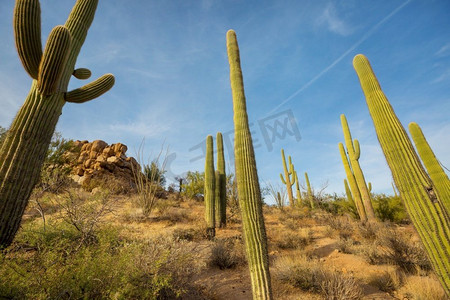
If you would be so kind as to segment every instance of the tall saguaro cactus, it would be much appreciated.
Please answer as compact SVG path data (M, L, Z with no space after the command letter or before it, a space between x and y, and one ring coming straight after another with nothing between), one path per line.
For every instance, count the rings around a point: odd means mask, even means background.
M206 148L205 169L204 190L205 212L205 219L207 227L207 237L210 239L214 238L215 234L215 187L216 183L214 167L213 139L211 135L208 135L206 141Z
M437 159L427 141L421 129L417 123L411 122L408 127L409 127L409 131L412 137L418 153L433 183L440 195L444 206L447 212L450 213L450 180Z
M16 0L13 21L17 51L25 69L32 79L31 89L25 101L9 128L7 136L0 150L0 248L8 246L12 241L19 227L22 216L33 188L38 180L41 168L56 125L65 103L70 102L80 103L94 99L109 90L114 85L114 76L110 74L104 75L90 84L72 91L67 91L69 81L72 75L81 79L89 78L90 71L86 69L74 69L77 57L86 37L89 28L93 20L98 0L78 0L72 10L64 26L55 26L49 36L44 51L42 51L40 25L40 4L38 0Z
M243 236L244 238L252 286L253 299L272 299L271 283L270 279L268 255L266 231L263 217L261 193L258 178L253 145L248 120L243 80L240 62L239 50L235 32L232 30L227 31L227 50L230 68L230 78L233 102L235 133L235 160L238 194L242 217Z
M342 113L340 117L342 126L349 160L358 188L360 192L362 201L368 221L372 221L376 220L374 210L371 201L370 193L365 181L363 173L359 163L360 153L360 147L359 143L357 139L353 140L351 134L345 115Z
M392 173L394 181L411 219L424 245L433 267L448 296L450 296L450 224L449 215L443 204L446 200L441 195L421 164L411 142L388 100L384 94L366 57L362 55L356 55L353 61L353 65L359 78L362 89L365 95L370 114L374 124L378 139Z
M293 186L295 182L294 167L292 163L291 156L288 156L288 159L289 167L287 166L284 151L284 149L281 149L281 155L283 164L284 176L280 172L280 177L282 182L286 185L286 188L289 200L290 207L293 208L295 205L295 203L292 190L292 186Z
M216 210L216 217L219 227L222 228L226 227L226 180L225 163L223 143L223 137L221 132L218 132L216 137L217 149L217 167L216 176L219 176L219 179L216 178Z

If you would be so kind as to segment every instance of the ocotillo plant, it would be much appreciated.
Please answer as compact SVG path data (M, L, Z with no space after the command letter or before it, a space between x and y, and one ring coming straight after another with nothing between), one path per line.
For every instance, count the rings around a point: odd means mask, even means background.
M411 219L424 245L433 267L448 296L450 296L450 224L449 215L442 203L445 202L421 164L419 158L415 152L412 144L391 105L384 94L366 57L362 55L356 55L353 61L353 65L359 78L374 125L378 139L392 173L394 181Z
M351 190L351 192L354 198L354 202L359 216L361 221L363 222L367 221L367 218L363 203L361 197L361 196L355 177L351 169L351 167L343 144L339 142L339 149L346 174L348 182L349 182Z
M439 193L443 202L446 211L450 213L450 181L449 179L428 143L421 129L417 123L411 122L408 127L409 127L409 131L412 137L418 153L433 183L435 187Z
M230 78L233 102L235 133L235 160L238 194L242 217L243 236L245 242L246 254L248 261L252 286L253 299L272 299L271 282L270 278L266 231L263 217L262 206L262 200L258 177L254 152L247 114L243 80L240 62L239 50L235 32L232 30L227 31L227 50L230 68Z
M300 186L297 174L297 173L294 169L294 173L296 188L296 203L298 206L302 205L302 199L301 195Z
M217 170L216 175L218 171L219 180L216 177L216 197L217 195L216 202L216 219L220 228L226 227L226 200L227 202L226 193L226 182L225 163L223 143L223 139L222 135L219 131L216 136L217 150Z
M205 169L204 190L205 212L205 219L207 227L206 232L208 239L213 239L215 235L215 183L216 185L214 166L213 139L211 135L208 135L206 141L206 148Z
M362 170L359 163L360 153L360 147L359 143L357 139L353 140L352 139L350 131L345 115L342 113L340 117L344 135L345 143L347 150L349 161L360 192L362 201L368 221L372 221L376 220L374 210L371 201L370 193L367 187Z
M284 173L284 177L283 179L283 174L280 173L280 177L282 182L286 185L286 188L289 200L290 207L293 208L295 205L292 189L292 185L295 183L294 168L290 156L288 156L289 167L287 166L284 151L284 149L281 149L281 154L283 166Z
M57 26L51 31L43 52L41 47L40 16L40 4L38 0L16 0L13 19L16 46L20 58L25 69L32 79L31 89L22 107L11 124L6 138L0 150L0 248L8 246L12 241L19 227L22 216L33 188L39 178L40 171L56 125L65 102L81 103L94 99L109 90L114 85L114 77L110 74L103 75L98 79L82 87L71 91L67 91L69 80L73 74L76 78L85 79L89 77L90 71L86 69L74 69L76 60L94 16L98 0L78 0L72 10L64 26Z
M312 190L309 179L307 172L305 172L305 177L307 188L307 198L309 199L311 208L314 209L314 202Z

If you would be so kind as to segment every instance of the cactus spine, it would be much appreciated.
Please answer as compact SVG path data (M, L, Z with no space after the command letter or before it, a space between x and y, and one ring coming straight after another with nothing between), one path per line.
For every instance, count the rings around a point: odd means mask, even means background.
M307 188L307 198L309 199L310 203L312 209L314 209L314 202L313 195L309 179L307 172L305 172L305 177Z
M222 228L226 227L226 182L225 163L223 143L223 139L222 135L219 131L216 138L217 148L217 169L216 176L220 177L216 180L216 217L219 227Z
M355 177L351 169L345 149L343 144L339 142L339 148L342 160L348 181L350 185L352 195L353 195L356 208L361 221L363 222L367 221L367 218L363 203L361 197L361 196Z
M227 31L227 50L230 68L230 78L233 102L235 133L235 159L237 186L242 218L243 235L245 243L248 262L250 271L253 299L272 299L271 282L270 278L266 231L263 218L261 193L258 178L252 140L248 120L242 73L240 63L240 58L238 45L235 32L232 30Z
M409 215L424 245L433 267L446 293L450 295L450 224L448 212L442 203L442 197L436 189L434 184L423 168L410 140L395 113L391 105L384 94L366 57L362 55L356 55L353 61L353 65L359 78L381 147L392 173L395 184L399 191Z
M208 239L213 239L215 235L215 185L216 183L214 167L213 139L211 135L208 135L206 141L206 147L205 170L204 190L205 212L205 219L207 227L206 232Z
M411 122L409 125L409 131L412 137L418 153L435 187L439 193L441 197L440 198L443 202L446 211L450 214L450 181L449 179L425 138L421 129L417 123Z
M280 177L282 182L286 185L286 188L289 200L290 206L292 209L295 205L292 189L292 186L295 182L294 167L290 156L288 156L289 168L287 166L285 158L284 149L281 149L281 155L283 164L284 174L284 179L282 174L280 172ZM292 176L292 180L291 178L290 176Z
M374 210L371 201L370 193L365 181L363 173L359 163L360 153L360 146L358 140L356 139L352 141L351 133L345 116L343 113L340 117L344 135L345 143L347 150L349 160L358 188L360 192L362 201L368 221L372 221L376 220Z
M16 46L19 57L26 71L33 78L31 88L24 104L17 114L10 127L6 138L0 150L0 248L8 246L12 241L19 227L21 219L32 190L39 177L40 172L51 138L65 102L70 102L67 91L68 83L74 71L76 60L94 16L98 0L78 0L72 10L64 26L56 26L49 35L44 51L42 51L40 25L40 4L38 0L16 0L13 19ZM92 86L84 87L77 95L78 100L89 94L89 100L109 90L114 85L114 78L112 74L103 75L103 80ZM91 95L94 89L95 93Z

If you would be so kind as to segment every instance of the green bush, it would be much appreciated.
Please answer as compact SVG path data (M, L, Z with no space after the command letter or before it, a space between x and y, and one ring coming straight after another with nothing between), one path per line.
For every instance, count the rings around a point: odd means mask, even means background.
M408 217L405 209L400 197L396 196L387 196L383 194L372 194L372 201L377 218L383 221L389 221L393 222L398 223L404 222Z
M187 176L186 174L185 182L182 186L182 194L187 197L190 198L201 198L204 194L204 172L194 171L196 172L188 171Z

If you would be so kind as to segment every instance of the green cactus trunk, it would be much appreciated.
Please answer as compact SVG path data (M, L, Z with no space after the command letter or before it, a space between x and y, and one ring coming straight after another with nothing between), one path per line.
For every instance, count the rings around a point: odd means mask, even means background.
M395 186L393 182L391 182L392 187L394 192L394 196L397 197L398 197L397 191Z
M351 169L345 149L343 144L339 142L339 148L342 160L348 181L350 185L352 195L353 195L356 208L361 221L366 223L367 219L367 218L363 203L361 197L361 196L355 177Z
M245 243L252 287L253 299L272 299L271 283L269 269L269 264L266 233L265 228L262 207L262 198L258 178L255 158L252 140L248 122L243 80L240 62L239 50L235 32L232 30L227 31L227 49L230 67L230 75L233 103L235 134L235 158L236 174L239 202L241 210L242 218L243 235Z
M219 176L218 180L216 177L216 219L220 228L225 228L226 226L226 180L225 163L223 143L223 139L222 135L219 131L216 138L217 148L217 169L218 173L215 174Z
M208 239L213 239L215 236L215 187L216 183L214 167L213 140L212 136L208 134L206 141L206 148L205 169L204 190L205 212L205 219L207 228L206 233Z
M38 0L16 0L14 12L14 27L17 50L20 58L25 69L32 78L31 89L22 107L16 116L11 125L6 138L0 150L0 248L8 246L12 241L19 227L22 216L33 188L39 178L41 168L54 131L63 107L66 102L83 102L91 100L110 89L114 83L114 77L110 74L105 75L90 85L85 86L77 91L78 99L73 99L67 92L68 83L74 71L76 60L94 16L98 0L78 0L75 5L65 25L55 27L50 34L43 52L41 48L40 31L40 5Z
M382 91L378 82L366 57L358 54L353 60L353 64L359 78L381 147L392 173L395 184L399 191L409 215L424 245L433 267L446 292L450 297L450 223L448 213L445 209L441 196L436 190L434 185L422 166L412 144L389 102Z
M361 168L359 163L360 153L360 146L358 140L356 139L352 141L351 133L345 116L343 113L340 118L343 130L348 156L350 163L358 188L360 192L362 201L367 218L368 221L375 221L376 219L373 207L371 201L370 193L365 181L364 175Z
M443 205L448 213L450 213L450 180L437 159L427 141L424 136L422 131L418 124L411 122L409 125L409 130L412 137L418 153L433 183L440 196L439 200L440 198L443 202Z
M309 200L311 208L313 209L315 208L312 190L309 179L307 172L305 172L305 177L307 188L307 197Z
M295 182L294 169L291 158L292 157L288 156L289 168L287 166L284 151L285 150L281 149L281 155L283 164L284 174L284 179L282 174L280 174L281 181L286 185L286 188L289 200L290 207L293 208L295 207L295 203L292 190L292 186ZM290 175L291 177L292 175L292 181L291 179Z

